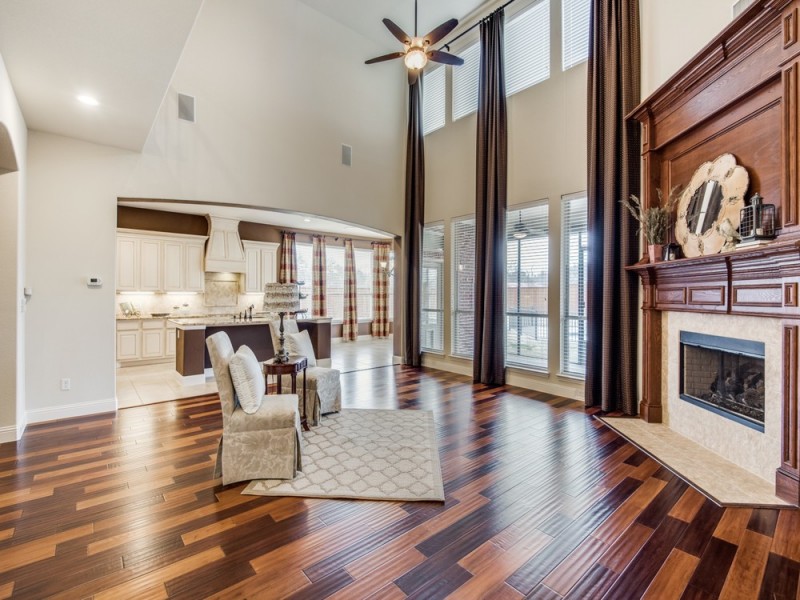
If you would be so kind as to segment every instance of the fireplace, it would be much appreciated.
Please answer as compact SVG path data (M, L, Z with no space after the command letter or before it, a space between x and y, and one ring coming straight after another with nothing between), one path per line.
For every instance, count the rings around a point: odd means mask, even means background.
M680 398L688 402L758 431L764 432L765 396L765 346L763 342L681 331L680 336Z

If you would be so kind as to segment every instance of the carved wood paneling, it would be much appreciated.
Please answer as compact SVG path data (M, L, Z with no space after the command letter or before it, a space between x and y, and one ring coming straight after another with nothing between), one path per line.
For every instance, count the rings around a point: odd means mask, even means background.
M777 307L779 308L783 306L783 290L780 283L773 284L753 285L733 285L733 298L732 302L734 307Z
M725 302L725 286L710 286L708 287L689 287L689 304L695 305L724 306Z
M781 442L781 465L776 474L776 493L782 498L792 502L797 502L800 498L800 473L798 462L798 346L798 325L791 324L783 326L783 388Z
M784 13L782 25L783 35L783 48L787 49L796 43L798 34L797 23L798 11L797 7L793 7Z
M783 165L782 166L783 193L781 213L783 228L798 225L798 175L800 174L798 144L798 110L800 106L800 99L798 92L800 65L795 61L783 69L783 120L781 132Z
M687 291L685 287L676 288L666 287L659 287L656 291L656 299L657 305L671 304L678 305L685 305L687 301Z
M784 296L783 305L786 307L798 307L798 284L795 282L784 283Z

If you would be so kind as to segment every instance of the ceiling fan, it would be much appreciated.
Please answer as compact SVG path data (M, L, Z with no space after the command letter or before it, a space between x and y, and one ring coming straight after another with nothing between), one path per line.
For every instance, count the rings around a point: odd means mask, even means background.
M438 42L453 30L458 24L457 19L451 19L443 23L424 36L418 37L417 32L417 0L415 0L414 27L414 36L412 37L405 33L401 28L388 18L383 18L383 23L392 34L405 46L404 50L380 56L367 60L364 64L371 64L403 57L405 65L408 69L409 83L413 84L417 79L421 70L426 66L428 60L439 63L458 66L464 63L463 59L447 52L430 48L434 44Z

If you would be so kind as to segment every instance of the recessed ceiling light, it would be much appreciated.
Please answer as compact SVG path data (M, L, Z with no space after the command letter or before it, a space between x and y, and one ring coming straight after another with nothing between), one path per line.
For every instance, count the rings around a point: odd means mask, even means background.
M91 96L85 95L78 95L77 100L82 103L89 106L99 106L99 101L95 98Z

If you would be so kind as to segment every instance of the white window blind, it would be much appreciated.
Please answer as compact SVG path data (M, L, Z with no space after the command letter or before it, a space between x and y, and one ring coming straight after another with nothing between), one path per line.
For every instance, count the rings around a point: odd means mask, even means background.
M505 32L505 49L506 95L509 96L549 78L550 72L550 21L549 0L540 0L507 21Z
M343 318L344 288L344 274L345 270L344 247L326 246L326 286L327 316L331 318L335 321L341 322Z
M357 315L359 320L372 320L373 283L373 251L369 249L354 248L354 253L356 276L357 304Z
M506 307L507 323L507 364L537 370L546 370L548 366L548 271L549 257L548 204L544 201L518 210L512 210L507 213L507 281Z
M473 358L474 302L475 262L475 220L473 216L452 220L453 259L452 274L452 309L451 334L451 355L469 358Z
M587 224L587 199L584 193L564 197L562 204L562 252L561 279L562 283L561 306L561 373L581 377L585 376L586 354L586 314L585 309L588 231Z
M477 111L478 101L480 54L480 42L475 42L457 55L464 60L464 64L453 69L452 74L453 95L452 104L452 117L453 121Z
M434 224L424 226L423 237L423 251L421 277L421 308L420 331L421 348L426 351L443 352L444 320L443 300L444 224Z
M423 136L445 126L445 68L440 66L425 72L423 79L422 90L422 106Z
M312 288L313 282L312 278L313 258L312 244L296 243L297 263L297 280L299 285L301 297L300 304L302 309L306 310L305 316L310 316L312 307Z
M562 0L562 67L564 71L588 59L589 28L590 22L590 0Z

